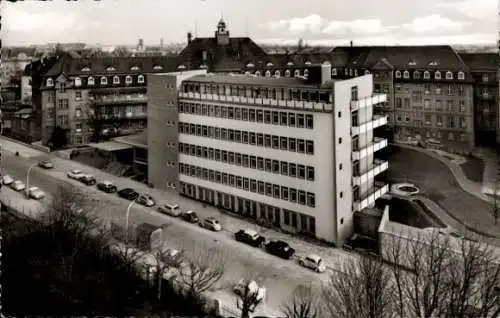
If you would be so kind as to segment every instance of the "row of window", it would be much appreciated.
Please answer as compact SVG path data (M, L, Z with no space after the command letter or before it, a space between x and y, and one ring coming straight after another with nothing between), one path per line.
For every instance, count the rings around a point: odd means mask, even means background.
M420 71L416 70L414 70L412 76L413 79L420 79L422 75L423 79L431 79L431 73L428 71L424 71L423 74ZM400 70L396 70L395 73L395 78L400 78L409 79L410 77L410 72L406 70L402 72ZM447 71L445 74L445 79L448 80L452 80L454 79L454 75L451 71ZM436 71L435 73L434 71L434 79L438 80L442 80L442 75L440 71ZM457 74L457 79L460 80L465 80L465 73L461 71L460 70Z
M270 77L272 76L277 77L281 77L281 73L280 70L275 70L273 74L272 75L271 70L267 70L263 73L265 77ZM308 69L305 69L302 75L301 76L301 71L299 69L295 69L293 75L294 73L294 77L300 77L300 76L308 77L309 73ZM254 72L247 71L244 73L248 75L252 74L256 76L260 76L262 75L261 71L258 70ZM292 72L288 69L286 69L283 73L285 77L291 77Z
M404 93L409 94L411 89L411 94L427 95L431 95L432 91L432 87L434 86L434 95L443 95L442 85L438 84L431 85L430 83L427 83L423 85L414 85L408 86L397 84L395 86L395 92L398 93L402 91ZM448 96L454 96L455 92L458 92L458 96L465 96L465 90L464 85L459 85L449 84L446 91ZM384 93L388 93L386 92L387 84L384 84Z
M434 105L435 111L439 112L443 111L452 112L456 111L456 100L446 100L446 107L443 107L443 101L439 100L435 100L434 103L428 99L423 100L423 101L423 106L418 102L416 102L420 105L413 105L413 109L418 109L423 108L424 110L431 111ZM395 98L395 105L397 109L403 108L404 109L410 109L411 105L410 98ZM465 100L458 100L458 110L462 113L466 112L466 105Z
M140 71L140 67L136 65L134 65L130 67L131 72L132 71ZM108 66L106 69L106 71L115 71L117 70L116 67L112 66ZM81 72L90 72L91 70L91 68L87 66L81 69ZM163 68L163 66L159 65L154 65L153 68L153 70L162 70Z
M313 114L306 114L290 112L267 111L238 107L223 106L202 104L186 103L180 102L178 106L179 110L179 113L185 113L199 115L247 121L261 123L303 128L313 129L314 125Z
M179 169L180 173L189 176L221 184L232 187L282 200L309 206L310 207L314 208L316 204L315 199L315 194L310 192L269 183L261 181L214 170L186 164L179 163Z
M92 76L85 79L88 86L96 85L96 79ZM138 75L135 83L141 84L145 84L145 79L144 75ZM82 82L83 82L82 78L76 77L74 80L74 86L79 87L83 85ZM99 81L100 85L108 85L108 77L104 76L101 76ZM116 85L121 83L120 76L112 76L112 84ZM126 75L124 81L125 84L133 84L133 77L129 75ZM48 78L46 82L47 87L54 87L54 81L52 78Z
M398 131L395 133L400 134L406 136L410 136L413 134L425 134L426 139L427 138L432 138L439 139L441 140L446 139L449 141L459 141L464 142L468 140L467 134L462 133L458 134L456 134L452 132L445 132L427 129L424 131L413 129L403 128Z
M232 152L218 149L183 143L179 143L179 152L187 155L200 157L206 159L218 161L247 168L256 169L276 174L280 174L294 178L305 179L309 181L314 181L315 177L315 172L314 167L308 166L282 161L250 155Z
M448 116L444 116L446 120L446 122L443 121L443 116L437 114L434 121L433 118L434 116L429 115L425 115L423 120L418 118L423 116L417 113L413 115L413 125L417 127L422 127L423 125L432 126L434 122L436 127L443 127L443 123L445 123L445 128L456 129L454 128L467 129L467 121L465 117ZM403 117L406 122L412 121L412 117L410 113L406 112L398 113L396 119L399 122L403 121Z
M179 122L179 132L181 133L210 138L253 145L257 146L307 154L312 156L314 153L314 141L266 134L244 131L222 128L210 126L194 124Z

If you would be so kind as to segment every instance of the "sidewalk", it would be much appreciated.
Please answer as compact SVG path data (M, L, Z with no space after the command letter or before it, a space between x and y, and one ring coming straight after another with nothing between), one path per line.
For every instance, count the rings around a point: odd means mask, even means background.
M28 158L37 157L43 155L48 155L45 152L31 148L21 143L18 143L10 140L5 137L0 137L0 146L2 151L7 151L13 153L19 152L19 156L24 158Z

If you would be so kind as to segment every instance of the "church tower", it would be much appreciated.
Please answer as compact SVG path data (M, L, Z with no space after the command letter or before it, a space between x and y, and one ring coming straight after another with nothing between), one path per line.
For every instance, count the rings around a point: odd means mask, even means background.
M215 36L217 43L217 45L228 45L229 43L230 36L229 32L226 28L226 25L222 18L221 19L217 25L217 29L215 32Z

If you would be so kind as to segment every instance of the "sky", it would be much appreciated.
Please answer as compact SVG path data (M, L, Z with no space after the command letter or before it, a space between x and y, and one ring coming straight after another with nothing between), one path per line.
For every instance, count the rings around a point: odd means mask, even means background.
M476 44L493 44L497 42L498 28L498 0L346 0L179 0L106 0L96 1L88 0L70 1L56 0L52 1L23 1L13 2L1 1L2 23L0 37L5 46L53 43L84 42L88 44L115 45L127 45L136 44L139 38L143 38L146 45L159 45L161 37L164 43L186 43L186 35L189 30L199 37L212 37L218 21L223 18L233 36L249 36L258 43L275 44L296 44L301 37L310 45L347 45L351 40L357 45Z

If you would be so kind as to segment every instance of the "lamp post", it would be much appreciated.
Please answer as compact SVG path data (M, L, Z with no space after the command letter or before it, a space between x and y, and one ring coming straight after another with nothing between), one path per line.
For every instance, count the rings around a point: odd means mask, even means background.
M37 164L38 163L34 163L31 165L30 166L27 171L26 178L26 192L25 190L26 195L29 195L29 176L31 171Z
M125 232L126 230L125 237L125 243L129 244L128 243L128 236L129 228L128 230L129 224L129 218L131 210L131 209L133 205L136 201L138 199L133 199L128 206L126 212L126 214L125 219L126 217L125 224Z

